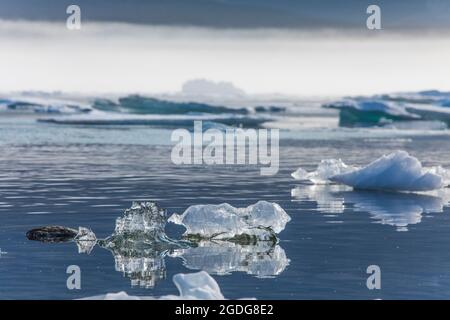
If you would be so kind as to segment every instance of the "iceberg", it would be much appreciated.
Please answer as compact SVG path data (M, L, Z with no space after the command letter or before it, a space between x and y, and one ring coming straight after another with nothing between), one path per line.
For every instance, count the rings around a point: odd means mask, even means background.
M230 108L222 106L218 106L195 102L178 102L158 99L156 98L137 95L129 95L118 99L118 102L111 101L106 99L98 99L93 102L93 109L110 112L119 112L135 114L177 114L200 113L206 113L217 114L221 113L244 114L250 113L246 108Z
M217 82L205 79L193 79L185 82L182 87L182 94L187 96L200 97L204 96L217 98L219 99L242 98L246 97L246 93L241 89L236 87L233 83L221 81Z
M385 96L351 98L322 105L326 108L336 109L340 111L339 116L339 125L344 127L367 126L384 126L393 122L412 121L440 121L448 126L450 123L450 110L447 105L449 100L435 100L425 97L414 98L413 96L408 96L392 97L384 95Z
M322 161L319 165L317 170L309 173L302 169L296 171L291 175L298 180L309 181L313 183L324 183L329 182L347 185L356 189L377 190L402 191L427 191L440 189L447 186L449 182L449 172L441 167L428 168L424 168L419 160L404 151L397 151L383 156L362 168L346 166L341 160L332 160Z
M290 219L289 215L277 204L264 201L260 201L245 208L236 208L226 203L215 205L197 205L191 206L180 215L174 213L167 221L184 226L186 229L184 236L190 239L217 239L236 241L276 241L276 234L280 233Z
M177 274L173 277L173 281L179 292L179 295L168 295L159 297L151 296L131 296L123 291L116 293L110 293L84 298L81 300L223 300L225 299L218 284L209 274L204 271L201 271L196 273L186 274L181 273Z
M45 99L38 97L25 97L4 98L0 98L0 112L16 113L21 114L30 114L34 113L39 114L74 114L87 113L92 110L88 104L71 101L67 101L56 99Z

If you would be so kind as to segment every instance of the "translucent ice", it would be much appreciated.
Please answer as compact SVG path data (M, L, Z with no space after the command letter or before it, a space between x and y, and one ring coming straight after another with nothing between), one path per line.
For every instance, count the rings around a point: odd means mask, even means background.
M95 246L97 242L97 239L95 233L91 230L87 228L83 227L79 227L78 233L77 234L74 239L75 240L78 247L78 252L81 253L85 253L89 254Z
M115 233L118 234L123 234L139 232L147 233L164 232L164 229L166 221L166 215L164 210L157 207L156 203L150 202L133 202L131 208L126 210L125 211L122 217L117 218L116 222Z
M239 236L250 236L250 238L257 240L274 240L276 234L280 233L285 227L286 223L290 221L290 218L284 210L277 204L264 201L260 201L245 208L236 208L226 203L217 205L198 205L190 206L182 215L174 214L168 220L174 223L182 225L187 229L183 236L196 236L202 239L235 239Z

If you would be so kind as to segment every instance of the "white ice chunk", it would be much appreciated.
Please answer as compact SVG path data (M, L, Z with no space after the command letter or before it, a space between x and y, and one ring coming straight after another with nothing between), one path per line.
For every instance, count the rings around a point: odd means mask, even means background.
M225 299L217 282L205 271L200 271L200 272L188 274L176 274L173 278L173 282L179 291L179 295L168 295L159 297L151 296L130 296L124 291L116 293L109 293L86 298L83 300L158 300L156 299L165 300L223 300Z
M316 171L311 172L307 172L302 169L298 170L291 175L298 180L309 181L315 184L323 184L331 182L347 185L356 189L379 190L402 191L427 191L440 189L448 185L450 181L450 172L442 167L424 168L419 160L404 151L397 151L383 156L364 167L360 168L345 165L341 160L323 160L319 165Z
M187 229L184 235L199 235L206 238L213 238L219 239L231 238L238 235L250 235L255 236L261 240L265 240L273 233L280 233L285 227L286 223L290 221L290 217L278 204L265 201L260 201L255 204L251 205L246 208L236 208L226 203L217 205L198 205L190 206L182 215L173 214L169 219L170 222L182 225Z
M407 191L425 191L439 189L445 186L443 177L434 173L428 171L423 168L421 163L417 158L410 156L406 151L398 151L385 156L383 156L363 168L347 173L336 175L330 178L331 181L351 186L358 189L371 189L384 190Z

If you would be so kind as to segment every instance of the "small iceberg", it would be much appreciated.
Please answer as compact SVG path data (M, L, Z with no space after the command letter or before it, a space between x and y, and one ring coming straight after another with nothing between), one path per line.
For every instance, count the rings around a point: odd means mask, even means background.
M448 185L450 178L450 172L440 167L424 168L419 160L404 151L399 151L383 156L362 168L348 166L340 160L323 160L319 165L316 171L307 172L301 168L291 174L295 179L313 184L328 183L332 182L353 187L354 189L373 190L404 191L428 191L440 189Z
M289 216L278 204L265 201L260 201L245 208L236 208L226 203L215 205L198 205L190 206L182 215L174 214L167 221L184 226L187 229L183 236L189 239L209 239L235 241L276 241L276 235L282 231L290 220Z
M179 292L179 295L168 295L159 297L153 296L129 296L126 292L110 293L84 298L81 300L223 300L225 299L218 284L209 274L204 271L201 271L196 273L186 274L181 273L177 274L173 277L173 281Z

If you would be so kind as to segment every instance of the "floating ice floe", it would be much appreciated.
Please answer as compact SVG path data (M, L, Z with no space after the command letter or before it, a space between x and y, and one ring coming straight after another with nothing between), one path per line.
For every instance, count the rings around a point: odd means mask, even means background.
M291 175L297 180L318 184L332 182L347 185L356 189L379 190L402 191L427 191L440 189L447 186L450 180L450 172L440 167L424 168L421 163L417 158L410 156L406 151L398 151L387 155L383 156L366 166L360 168L347 166L340 160L323 160L319 165L316 171L308 172L302 169L296 171Z
M352 98L323 105L326 108L338 109L340 112L340 116L339 120L340 126L348 127L361 126L383 126L394 121L440 121L448 126L450 123L450 117L449 100L442 98L418 94L406 96L391 96L385 95L381 96ZM411 128L412 124L408 126Z
M346 207L352 206L353 210L367 211L376 222L385 225L395 226L398 231L407 231L409 225L419 224L422 220L423 214L438 213L442 213L445 207L449 206L450 200L450 190L444 189L421 193L378 192L359 190L353 190L349 187L341 185L306 185L299 186L291 190L291 196L296 201L306 201L315 202L318 211L328 215L329 218L341 219L346 216L337 215L343 213ZM330 214L335 214L335 216L330 216Z
M173 281L179 292L179 295L168 295L159 297L151 296L130 296L124 291L116 293L108 293L104 295L99 295L85 298L82 300L223 300L225 299L217 282L205 271L200 271L200 272L188 274L177 274L173 277Z
M248 240L273 240L277 238L274 236L284 230L285 226L290 220L289 216L278 204L265 201L260 201L245 208L236 208L226 203L217 205L198 205L190 206L182 215L174 214L169 218L170 222L184 226L186 229L184 236L189 238L235 240L248 238Z

